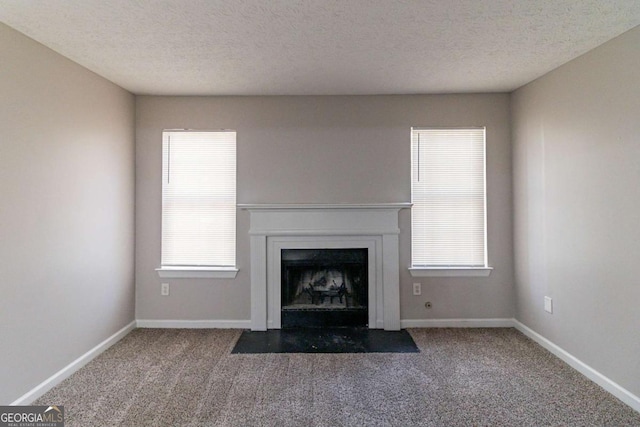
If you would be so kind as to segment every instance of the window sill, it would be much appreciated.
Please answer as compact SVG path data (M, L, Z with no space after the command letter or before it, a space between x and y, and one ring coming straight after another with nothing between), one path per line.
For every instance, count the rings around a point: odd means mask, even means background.
M435 268L431 267L409 267L409 271L412 277L486 277L490 275L493 268L491 267L476 268L452 267Z
M231 278L231 279L235 278L239 270L234 267L161 267L161 268L156 269L160 278Z

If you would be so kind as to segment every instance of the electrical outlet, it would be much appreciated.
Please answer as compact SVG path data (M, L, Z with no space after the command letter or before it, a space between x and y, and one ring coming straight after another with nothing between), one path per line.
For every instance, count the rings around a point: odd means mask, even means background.
M553 313L553 309L552 298L547 296L545 296L544 299L544 310L549 313Z
M413 283L413 295L417 296L421 295L421 283Z
M170 289L169 287L169 283L162 283L161 286L161 295L164 296L168 296L169 294Z

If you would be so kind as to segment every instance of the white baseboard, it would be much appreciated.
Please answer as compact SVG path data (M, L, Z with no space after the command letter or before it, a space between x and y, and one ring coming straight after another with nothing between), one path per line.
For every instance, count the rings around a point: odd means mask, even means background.
M60 383L69 377L93 359L110 347L136 328L136 322L133 321L112 335L81 356L37 386L10 404L11 406L22 405L28 405Z
M530 338L588 378L600 386L626 404L636 411L640 413L640 398L610 379L578 359L563 349L523 324L514 319L512 324L518 330Z
M159 320L139 319L137 322L137 327L142 328L161 328L184 329L251 329L251 320Z
M407 319L401 320L401 328L478 328L501 327L514 327L514 319L510 318L491 318L489 319Z

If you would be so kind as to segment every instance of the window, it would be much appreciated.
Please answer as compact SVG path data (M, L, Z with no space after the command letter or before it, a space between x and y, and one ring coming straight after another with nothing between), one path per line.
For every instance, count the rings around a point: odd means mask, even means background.
M236 249L236 131L164 131L163 136L162 188L162 231L161 268L157 270L162 277L235 277Z
M488 275L490 271L487 262L486 225L485 128L412 128L411 144L412 162L411 172L412 192L412 276L445 275L449 276L472 275Z

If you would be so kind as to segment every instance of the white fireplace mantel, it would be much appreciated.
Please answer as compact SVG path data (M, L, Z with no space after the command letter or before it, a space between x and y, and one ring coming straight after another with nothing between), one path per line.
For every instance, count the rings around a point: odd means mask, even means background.
M387 203L383 204L242 204L237 207L250 211L251 261L251 318L252 330L280 329L280 250L287 248L339 248L356 247L367 248L369 252L369 327L390 330L400 330L399 284L398 217L399 210L410 207L411 203Z

